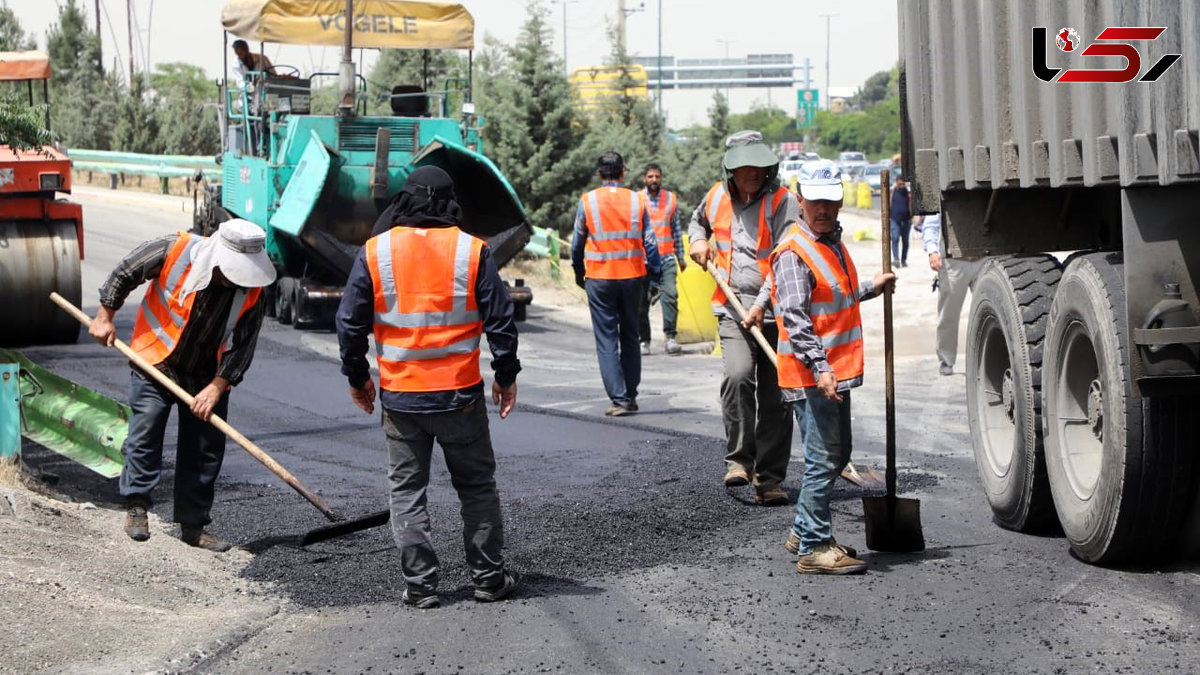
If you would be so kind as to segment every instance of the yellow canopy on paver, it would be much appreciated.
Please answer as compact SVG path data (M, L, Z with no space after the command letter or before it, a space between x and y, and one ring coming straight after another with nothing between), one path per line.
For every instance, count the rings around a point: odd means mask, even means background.
M474 18L461 4L407 0L355 0L353 4L353 47L399 49L473 49ZM230 0L222 10L222 23L226 31L246 40L288 44L342 46L345 39L345 0Z

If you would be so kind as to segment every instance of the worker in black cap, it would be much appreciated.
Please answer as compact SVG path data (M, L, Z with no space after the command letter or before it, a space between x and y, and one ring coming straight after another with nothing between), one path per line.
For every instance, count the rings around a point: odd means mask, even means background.
M439 565L431 540L427 498L433 441L439 442L462 506L466 555L476 601L489 602L506 598L518 588L522 577L504 568L501 507L494 477L495 463L479 361L481 336L486 332L495 372L491 393L503 420L515 406L518 339L512 305L486 242L461 230L461 212L450 176L435 166L415 169L376 225L380 231L363 246L353 266L336 318L343 372L349 379L351 400L366 413L373 414L377 392L366 356L369 335L374 337L379 368L383 422L388 448L392 533L401 553L401 567L405 585L402 602L424 610L438 606Z

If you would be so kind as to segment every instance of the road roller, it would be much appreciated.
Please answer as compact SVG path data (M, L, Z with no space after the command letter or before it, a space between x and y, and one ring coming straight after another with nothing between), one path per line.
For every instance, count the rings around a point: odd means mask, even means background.
M83 223L81 206L58 195L71 191L71 162L65 154L50 146L20 150L0 144L0 346L69 343L77 341L80 328L78 322L55 306L48 298L52 290L79 305L81 295L81 261L83 253ZM34 88L41 88L42 101L48 102L49 57L40 51L0 52L0 81L15 82L27 91L30 106L35 105ZM49 127L48 105L45 126Z

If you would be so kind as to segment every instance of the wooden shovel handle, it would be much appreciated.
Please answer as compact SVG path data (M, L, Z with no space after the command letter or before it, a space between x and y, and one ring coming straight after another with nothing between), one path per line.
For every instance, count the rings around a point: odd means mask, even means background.
M331 521L337 521L341 518L336 515L322 498L310 490L268 454L235 429L218 415L213 414L208 421L261 463L317 508ZM162 385L189 407L195 398L129 347L126 343L118 339L113 345L149 376ZM86 326L90 327L91 318L70 302L55 292L51 292L50 299Z
M885 291L883 296L885 371L886 467L885 473L886 493L888 497L895 497L897 476L896 465L894 360L892 294ZM890 171L883 168L881 179L881 217L882 269L885 274L891 272L890 197Z
M719 274L707 261L704 265L704 269L708 271L737 313L743 321L748 317L748 313L741 301ZM767 355L773 366L778 366L776 353L765 337L758 325L751 325L749 331Z

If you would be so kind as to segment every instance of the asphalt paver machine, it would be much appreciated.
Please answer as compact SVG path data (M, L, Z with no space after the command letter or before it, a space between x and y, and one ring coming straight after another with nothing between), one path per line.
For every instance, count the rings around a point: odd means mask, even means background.
M262 54L264 43L343 47L343 57L337 72L302 75L297 68L280 64L263 72L247 71L221 84L222 178L220 184L204 185L197 194L194 230L207 235L226 219L237 217L256 223L266 231L268 253L280 272L267 313L296 326L329 326L358 249L370 238L376 220L415 167L434 164L452 175L463 212L463 229L488 241L498 265L503 266L525 247L531 233L521 202L500 170L483 153L479 120L471 101L471 76L448 82L441 90L427 91L424 83L394 83L389 95L391 115L367 115L365 80L352 59L353 49L473 50L474 19L464 7L452 3L387 0L231 0L221 12L226 35L246 40ZM312 114L313 83L337 82L337 108L329 114ZM520 320L533 295L519 280L509 287ZM461 101L461 108L451 111L451 101Z

